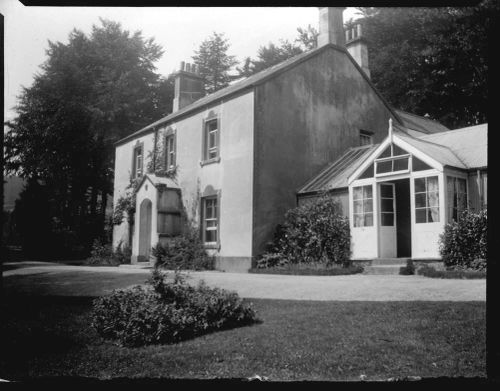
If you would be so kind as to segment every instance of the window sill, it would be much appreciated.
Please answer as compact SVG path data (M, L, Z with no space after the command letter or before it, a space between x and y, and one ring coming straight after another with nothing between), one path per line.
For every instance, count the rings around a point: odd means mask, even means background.
M220 244L218 243L204 243L204 248L207 249L213 249L220 250Z
M200 161L200 166L203 166L214 163L219 163L221 159L219 155L218 157L206 160Z

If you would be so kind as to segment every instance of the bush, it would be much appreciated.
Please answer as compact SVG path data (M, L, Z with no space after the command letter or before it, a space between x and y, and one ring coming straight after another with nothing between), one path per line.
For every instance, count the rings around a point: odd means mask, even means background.
M402 275L414 275L415 273L415 267L412 260L410 259L408 260L407 261L407 265L403 267L400 267L400 271L399 274Z
M440 251L444 264L448 268L457 269L486 270L487 234L487 213L486 209L476 213L466 210L461 213L459 217L459 221L446 224L443 234L440 237Z
M432 278L457 279L479 279L486 278L486 270L437 270L431 266L425 265L418 269L417 274Z
M263 254L261 258L256 261L255 269L259 269L274 268L279 267L283 267L289 264L289 262L283 254L279 252L275 253L267 253Z
M113 266L117 266L121 264L130 264L131 256L131 248L127 246L122 246L122 241L113 252L112 244L104 244L97 238L92 245L91 256L86 260L86 264L90 265Z
M316 275L320 276L347 275L362 273L365 269L359 265L354 265L343 267L335 266L337 267L326 267L322 264L290 264L285 266L279 266L264 268L253 268L249 270L250 273L261 274L299 275Z
M146 288L139 286L126 290L116 290L110 295L99 298L94 301L92 316L92 325L102 337L119 341L122 345L131 346L136 346L154 343L171 343L179 341L212 331L250 324L257 321L256 314L250 305L244 304L237 294L216 288L209 288L202 282L196 287L191 287L177 274L172 282L166 281L165 275L158 271L154 270Z
M273 262L294 264L303 263L322 263L328 266L335 264L347 267L350 265L350 232L348 219L341 214L341 207L334 198L324 196L313 202L290 210L286 213L284 223L277 227L274 240L268 248L268 254L263 255L263 260L259 265L269 264L272 268Z
M165 245L158 244L152 248L152 253L156 258L155 267L159 267L174 270L214 270L214 258L208 255L203 244L199 238L198 233L193 229L189 229L186 233L180 236L169 238Z

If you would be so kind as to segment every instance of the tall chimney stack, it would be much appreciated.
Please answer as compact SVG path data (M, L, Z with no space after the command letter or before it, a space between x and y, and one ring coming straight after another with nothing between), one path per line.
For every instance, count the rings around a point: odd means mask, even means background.
M318 47L323 46L330 43L341 46L345 45L343 21L343 12L346 7L319 7L319 24Z
M205 95L203 78L199 74L199 68L194 65L196 64L185 63L183 60L180 65L180 70L175 75L175 85L173 105L173 112L176 112L188 105L199 99Z
M362 31L362 27L359 23L345 31L346 41L346 47L349 53L354 59L359 66L361 67L368 77L370 77L370 73L368 59L368 49L367 45L366 40L363 36Z

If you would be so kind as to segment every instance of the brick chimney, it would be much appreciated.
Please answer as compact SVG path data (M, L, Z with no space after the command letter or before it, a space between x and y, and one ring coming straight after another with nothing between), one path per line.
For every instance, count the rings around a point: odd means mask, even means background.
M368 77L370 77L370 73L368 59L368 49L366 41L362 34L362 27L359 23L345 31L346 47L348 51L360 67L361 67Z
M175 88L173 104L173 112L176 112L204 96L204 85L203 78L200 76L198 67L194 64L186 63L183 60L180 64L180 70L175 75Z
M319 24L318 47L331 43L344 47L345 46L343 20L343 11L346 7L319 7Z

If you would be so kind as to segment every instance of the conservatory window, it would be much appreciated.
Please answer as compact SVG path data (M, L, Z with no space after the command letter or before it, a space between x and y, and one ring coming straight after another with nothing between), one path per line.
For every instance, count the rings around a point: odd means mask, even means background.
M360 227L373 226L373 200L372 185L365 186L353 187L353 219L354 227Z
M438 176L431 176L433 177L414 178L414 185L415 209L415 219L416 223L428 223L439 222L439 199Z

